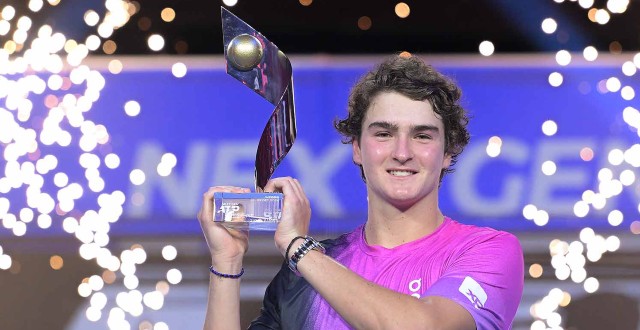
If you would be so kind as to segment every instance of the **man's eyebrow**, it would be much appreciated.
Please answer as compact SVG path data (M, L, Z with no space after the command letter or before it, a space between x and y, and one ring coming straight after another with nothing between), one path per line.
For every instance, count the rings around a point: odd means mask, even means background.
M369 124L368 128L378 128L395 131L399 130L399 125L384 121L377 121ZM411 126L411 131L416 132L430 131L435 133L439 133L440 129L434 125L426 124L428 125L415 125Z
M416 126L411 127L412 131L431 131L435 133L438 133L440 130L437 126L433 125L416 125Z
M390 130L398 130L398 125L390 123L391 122L382 121L379 121L369 124L368 128L380 128Z

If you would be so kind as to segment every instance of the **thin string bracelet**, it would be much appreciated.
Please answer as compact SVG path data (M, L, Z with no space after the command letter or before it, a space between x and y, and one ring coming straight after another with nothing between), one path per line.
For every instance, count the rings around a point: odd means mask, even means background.
M240 273L236 274L228 274L217 272L212 266L209 267L210 272L219 277L226 278L237 279L241 277L244 273L244 268L241 268L241 269Z
M299 239L305 239L305 237L303 236L298 236L294 238L293 238L289 244L287 248L285 253L284 258L285 263L288 263L289 257L288 257L290 250L291 249L294 242Z

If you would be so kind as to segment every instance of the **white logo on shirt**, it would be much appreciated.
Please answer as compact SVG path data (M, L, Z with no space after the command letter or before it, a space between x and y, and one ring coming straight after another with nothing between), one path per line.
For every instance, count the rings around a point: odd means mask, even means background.
M416 280L412 280L409 284L409 288L410 292L412 292L411 296L418 298L420 298L421 297L419 292L421 288L421 279L414 279Z
M488 297L486 293L479 284L479 283L472 278L468 276L466 276L458 291L465 295L477 309L482 308L486 302Z

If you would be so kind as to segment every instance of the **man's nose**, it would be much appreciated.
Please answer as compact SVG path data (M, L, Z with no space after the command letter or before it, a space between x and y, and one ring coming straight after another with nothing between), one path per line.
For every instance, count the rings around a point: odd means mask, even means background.
M393 158L403 164L409 160L413 158L413 153L411 147L411 140L407 137L399 136L396 140L394 147L393 154Z

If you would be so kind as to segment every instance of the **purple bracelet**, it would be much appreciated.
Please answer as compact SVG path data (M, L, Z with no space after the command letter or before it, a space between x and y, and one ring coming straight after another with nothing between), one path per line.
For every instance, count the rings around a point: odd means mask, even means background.
M218 272L211 266L209 267L210 272L217 276L224 278L228 278L235 279L240 278L244 273L244 268L241 268L241 269L240 273L236 274L226 274Z

